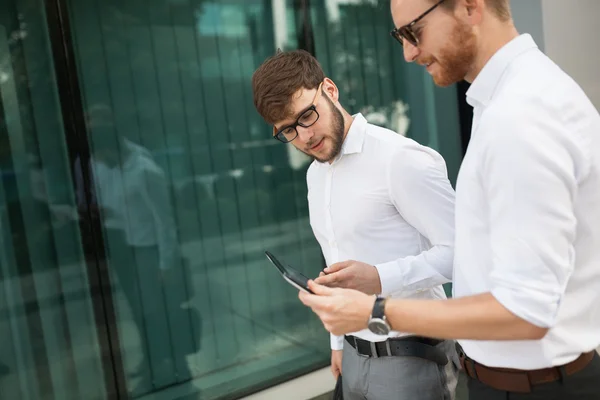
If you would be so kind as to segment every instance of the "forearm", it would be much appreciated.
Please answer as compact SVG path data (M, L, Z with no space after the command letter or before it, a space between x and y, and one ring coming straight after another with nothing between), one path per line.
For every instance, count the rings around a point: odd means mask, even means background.
M478 295L455 299L441 301L433 300L388 300L385 308L386 316L392 328L397 331L408 332L418 335L442 339L499 340L539 340L546 334L547 329L536 326L516 316L503 306L489 293Z

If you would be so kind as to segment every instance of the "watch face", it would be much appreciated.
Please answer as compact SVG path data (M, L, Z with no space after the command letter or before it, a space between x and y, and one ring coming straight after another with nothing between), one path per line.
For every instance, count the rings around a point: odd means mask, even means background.
M369 321L368 327L370 331L378 335L388 335L390 331L390 327L389 326L383 319L378 318L374 318Z

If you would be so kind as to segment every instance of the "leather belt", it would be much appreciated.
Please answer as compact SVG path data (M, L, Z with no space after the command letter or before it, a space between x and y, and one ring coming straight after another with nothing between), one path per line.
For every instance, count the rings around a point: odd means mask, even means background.
M485 366L471 359L457 346L459 353L460 362L463 370L468 376L479 381L488 386L498 390L507 392L528 393L532 391L532 387L536 385L553 382L561 379L566 375L568 376L579 372L589 364L595 355L595 351L581 354L576 360L562 366L533 370L524 370L505 368L494 368Z
M402 337L398 338L391 338L387 340L379 342L372 342L358 338L354 336L345 336L345 340L362 356L375 358L391 356L402 356L422 358L436 363L442 366L448 364L448 359L444 351L436 346L444 341L415 336Z

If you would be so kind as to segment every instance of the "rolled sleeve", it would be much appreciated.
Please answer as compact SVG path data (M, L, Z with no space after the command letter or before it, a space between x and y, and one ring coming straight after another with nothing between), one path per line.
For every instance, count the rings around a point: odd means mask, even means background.
M577 193L577 164L583 155L572 137L564 129L558 118L540 109L534 111L526 107L513 110L509 117L493 118L495 124L484 159L482 179L486 188L490 219L489 223L493 263L491 277L491 293L500 303L517 316L537 326L548 328L554 326L561 301L574 266L575 256L574 244L576 233L576 220L573 203Z
M429 241L431 246L419 254L405 257L376 265L380 278L383 296L402 291L420 291L441 285L451 280L454 249L454 211L455 193L448 179L445 162L439 154L431 149L415 143L398 151L390 162L389 175L389 184L390 196L397 210L407 222Z

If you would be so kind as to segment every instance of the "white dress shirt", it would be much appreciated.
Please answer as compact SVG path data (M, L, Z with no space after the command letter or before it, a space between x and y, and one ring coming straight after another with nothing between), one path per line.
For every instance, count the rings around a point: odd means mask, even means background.
M103 211L102 219L105 226L109 228L119 229L123 231L128 245L138 247L157 246L159 253L159 266L162 271L174 266L178 260L179 250L176 232L177 231L167 182L164 172L152 158L149 152L144 148L124 139L124 146L127 150L124 159L120 165L110 166L100 161L92 160L91 164L95 180L97 193L96 197L98 204Z
M530 35L521 35L499 50L485 66L467 92L467 101L475 108L471 142L461 167L457 184L454 295L458 297L489 292L512 313L537 326L551 328L541 341L460 341L466 353L477 362L493 367L535 369L566 364L582 353L596 348L600 341L600 116L579 86L539 50Z
M354 260L375 265L379 272L383 296L438 299L447 298L441 285L451 280L454 238L454 192L448 179L445 162L437 152L386 129L369 124L360 113L354 118L339 155L332 164L314 161L307 172L308 198L311 227L321 247L328 266L341 261ZM370 341L384 341L387 337L376 335L367 330L351 334ZM343 337L332 336L332 350L342 350ZM394 331L388 337L394 337L405 335Z

